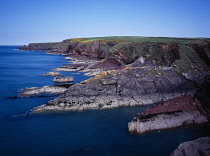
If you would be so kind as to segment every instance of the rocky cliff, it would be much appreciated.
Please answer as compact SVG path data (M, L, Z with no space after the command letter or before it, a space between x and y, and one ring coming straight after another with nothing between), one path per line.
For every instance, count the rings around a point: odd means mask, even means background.
M210 40L205 39L171 40L175 42L173 42L169 39L167 39L171 42L156 42L161 39L159 39L155 42L129 42L121 40L99 40L78 38L74 39L68 39L58 43L32 43L27 46L20 47L20 49L37 50L51 50L47 53L55 54L59 54L68 55L75 58L92 59L100 60L105 59L111 64L123 67L130 64L135 62L138 58L143 57L147 61L149 61L153 64L160 66L167 66L171 67L180 75L192 81L201 82L203 78L209 70L210 66Z
M56 70L69 71L91 71L99 74L78 84L73 85L66 89L64 94L44 104L33 109L33 113L61 111L80 111L88 109L105 109L123 106L132 106L154 104L144 112L137 114L128 124L128 131L132 133L142 133L157 130L167 129L189 124L202 124L210 121L210 105L209 101L210 93L210 40L206 39L172 39L166 38L149 41L150 39L145 39L148 41L133 41L100 39L82 39L78 38L74 39L65 40L51 47L48 53L53 54L59 54L68 55L68 58L72 59L76 62L70 64L64 65ZM193 142L181 144L176 151L173 152L172 155L184 155L209 154L209 149L205 147L209 146L209 138L205 138ZM40 50L45 50L40 48L44 45L28 44L30 45L21 49ZM195 149L202 141L202 145Z
M42 106L35 108L33 112L38 112L50 110L73 110L96 109L111 108L121 106L144 105L167 101L187 93L192 93L196 90L194 85L201 82L204 76L208 74L210 67L209 61L210 59L210 42L206 40L197 40L181 42L126 42L111 40L82 41L84 39L75 39L71 40L64 40L61 44L68 44L68 48L60 51L65 51L66 54L79 58L87 59L94 58L99 60L104 59L108 61L100 61L100 62L91 67L96 68L103 65L104 62L108 62L122 68L114 68L118 70L105 72L79 84L70 87L66 93ZM57 47L61 45L60 43Z
M92 78L70 87L64 94L53 100L41 106L34 108L34 113L49 111L61 111L95 109L101 109L112 108L122 106L128 106L152 104L166 102L187 94L193 95L198 86L201 84L205 76L209 74L210 68L210 41L206 39L191 39L167 41L161 42L157 41L153 42L146 41L130 41L110 39L91 39L78 38L74 39L68 39L56 44L51 44L49 53L56 54L62 54L70 56L70 58L82 59L81 63L69 64L57 69L67 71L71 70L84 71L101 69L94 73L100 73ZM178 110L168 114L157 114L156 117L165 118L165 116L175 118L180 116L181 119L188 115L184 114L183 110ZM48 48L45 44L29 44L28 49L39 49L43 46L46 50ZM200 115L196 112L191 112L192 118L192 122L197 122L193 120L196 115ZM189 123L186 121L180 121L180 126L184 123ZM172 117L170 114L176 114ZM139 130L130 130L134 132Z

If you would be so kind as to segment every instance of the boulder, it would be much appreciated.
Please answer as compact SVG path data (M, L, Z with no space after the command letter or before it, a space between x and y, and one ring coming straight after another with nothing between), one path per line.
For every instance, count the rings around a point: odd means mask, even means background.
M53 80L53 82L73 82L74 80L74 78L70 76L56 76Z
M204 137L200 138L196 140L192 141L188 141L180 144L176 150L170 155L173 156L209 156L210 154L210 137Z

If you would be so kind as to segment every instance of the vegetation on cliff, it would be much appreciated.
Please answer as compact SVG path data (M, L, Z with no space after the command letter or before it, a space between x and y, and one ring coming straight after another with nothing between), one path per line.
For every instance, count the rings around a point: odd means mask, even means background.
M127 71L129 71L130 81L133 79L130 75L132 75L136 78L139 78L135 76L144 72L144 76L139 81L144 81L145 77L150 77L152 82L156 81L157 77L161 79L161 83L157 93L160 94L160 90L164 87L162 80L169 73L164 73L175 71L177 75L173 75L178 79L181 77L191 82L201 83L203 79L210 71L210 40L203 38L170 38L156 37L158 38L148 37L115 36L111 37L105 37L83 38L67 39L59 43L55 44L51 52L68 55L72 57L81 58L102 60L91 68L95 68L113 64L115 65L113 69L123 69L124 72L118 71L114 72L109 79L106 79L106 75L101 74L90 80L92 84L96 83L97 88L102 83L105 87L105 94L111 96L105 100L109 104L111 103L115 105L119 104L119 97L118 92L114 103L113 98L114 92L109 95L107 90L111 86L115 89L117 84L115 75L126 75ZM91 92L90 99L97 97L91 94L96 91L96 88L88 92L82 92L82 88L75 86L78 90L78 96L85 97L89 97L89 93ZM132 87L128 86L125 90L129 91L125 95L125 97L134 92ZM136 100L132 94L129 98L132 102L139 101L136 103L142 103L142 100ZM146 88L153 85L153 83L144 82ZM148 94L151 90L146 90L144 94ZM89 82L85 85L81 83L83 87L88 86ZM93 108L97 108L101 107L101 103L100 106L93 106ZM28 48L30 49L33 44L29 44ZM129 83L135 88L136 84ZM78 103L84 103L88 101L81 102L80 98ZM138 88L137 88L138 95L140 92ZM122 102L122 105L129 105ZM139 73L135 73L137 69ZM121 80L124 81L125 77ZM165 70L169 68L171 70ZM168 83L167 86L171 86ZM103 105L107 105L104 102ZM110 101L106 100L110 99Z

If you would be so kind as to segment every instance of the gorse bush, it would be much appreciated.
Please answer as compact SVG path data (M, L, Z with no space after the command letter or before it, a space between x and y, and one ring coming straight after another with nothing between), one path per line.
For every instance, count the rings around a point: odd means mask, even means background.
M85 39L83 38L75 38L69 41L72 42L81 41Z

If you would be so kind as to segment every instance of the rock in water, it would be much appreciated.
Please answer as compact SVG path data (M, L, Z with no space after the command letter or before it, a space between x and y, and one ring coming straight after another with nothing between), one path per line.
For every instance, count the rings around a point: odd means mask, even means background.
M74 78L70 76L56 76L53 80L53 82L73 82L74 80Z
M170 155L173 156L209 156L210 154L210 137L204 137L197 139L197 140L185 142L179 145L177 149Z
M128 128L129 132L136 133L142 133L157 130L173 128L184 125L189 124L199 124L207 122L207 120L198 110L193 100L192 96L188 95L178 97L153 107L149 108L144 112L140 113L134 117L132 121L128 123Z
M129 132L141 134L139 133L142 133L157 130L174 128L177 127L184 125L191 124L199 124L207 122L207 119L201 114L197 111L184 112L182 111L177 111L173 112L168 112L152 115L134 117L134 118L132 121L128 123L128 126Z
M163 101L167 101L174 98L189 92L193 92L193 88L192 84L176 74L171 68L165 67L145 66L143 67L128 67L123 70L114 70L105 72L95 76L95 77L72 86L68 89L66 93L53 100L49 101L47 104L34 108L34 112L50 111L67 110L75 110L96 109L100 109L113 108L121 106L130 106L152 104L157 103Z
M61 84L59 85L54 85L50 86L38 87L25 88L25 89L21 91L23 92L18 95L20 97L32 97L36 95L39 95L44 93L51 94L60 94L65 92L72 84Z
M50 72L43 74L43 76L58 76L62 75L58 72Z
M54 70L61 71L80 71L85 69L88 65L86 64L79 63L77 64L70 64L64 65Z

